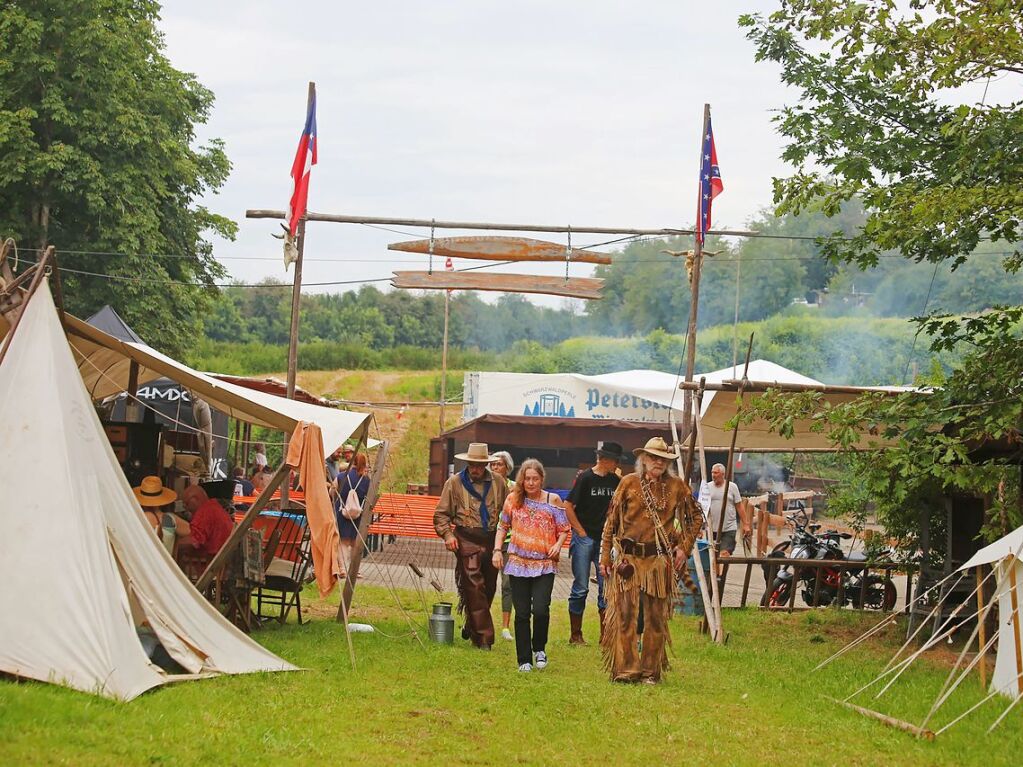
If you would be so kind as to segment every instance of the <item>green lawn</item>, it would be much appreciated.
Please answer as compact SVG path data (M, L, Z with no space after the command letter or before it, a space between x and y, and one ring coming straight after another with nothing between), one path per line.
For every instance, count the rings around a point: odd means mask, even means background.
M343 630L328 617L332 606L310 599L316 617L309 625L266 628L254 636L267 647L308 670L299 673L247 675L167 686L122 705L45 684L0 682L0 764L221 764L555 764L657 765L661 764L840 765L994 765L1016 763L1023 743L1022 711L1014 712L991 737L983 732L1001 709L990 705L929 744L838 707L825 696L843 697L880 670L899 637L896 631L814 675L809 669L877 618L833 611L790 615L727 611L728 646L716 647L697 633L695 618L678 618L673 622L675 665L660 687L611 685L601 671L597 647L568 647L565 603L554 603L549 669L527 675L516 673L512 643L501 641L492 653L475 652L459 639L454 647L417 644L388 591L360 586L353 620L371 622L388 634L353 634L358 668L351 670ZM936 659L920 665L882 701L859 701L919 722L945 675ZM940 718L939 726L979 697L979 681L971 678ZM420 598L413 592L400 592L401 601L426 634ZM595 634L595 615L588 615L588 636Z

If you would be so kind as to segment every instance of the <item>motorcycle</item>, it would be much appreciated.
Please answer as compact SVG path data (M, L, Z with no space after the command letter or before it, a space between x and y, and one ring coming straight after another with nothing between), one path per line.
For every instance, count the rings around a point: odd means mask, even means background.
M841 607L851 603L854 607L890 611L894 607L897 596L894 583L887 576L867 574L864 588L864 567L837 567L805 568L800 571L798 584L793 585L794 567L782 564L765 594L761 604L772 607L787 606L791 599L791 589L801 587L800 594L806 606L813 606L815 593L817 606L829 606L837 603L840 593L842 597ZM790 540L776 545L769 556L789 560L840 560L865 564L867 560L863 552L851 552L847 557L841 546L841 541L852 539L852 534L831 530L818 534L821 524L809 524L804 511L799 511L785 516L794 529ZM822 582L817 585L818 576Z

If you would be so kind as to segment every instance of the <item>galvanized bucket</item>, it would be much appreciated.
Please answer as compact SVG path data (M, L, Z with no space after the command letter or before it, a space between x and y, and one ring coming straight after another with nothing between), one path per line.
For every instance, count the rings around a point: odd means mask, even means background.
M429 635L431 640L439 643L452 644L454 637L454 618L452 614L452 604L448 602L441 602L433 604L433 611L429 618Z

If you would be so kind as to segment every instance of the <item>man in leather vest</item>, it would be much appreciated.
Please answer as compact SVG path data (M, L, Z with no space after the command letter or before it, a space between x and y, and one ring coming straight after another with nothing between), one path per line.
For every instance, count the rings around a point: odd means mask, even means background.
M490 649L496 636L490 608L496 591L498 572L492 562L495 530L508 492L506 482L491 473L488 466L492 458L485 443L470 443L467 452L454 456L466 462L466 468L447 479L434 514L434 530L444 541L447 549L455 554L455 581L459 596L459 609L466 621L462 636L471 640L477 648Z

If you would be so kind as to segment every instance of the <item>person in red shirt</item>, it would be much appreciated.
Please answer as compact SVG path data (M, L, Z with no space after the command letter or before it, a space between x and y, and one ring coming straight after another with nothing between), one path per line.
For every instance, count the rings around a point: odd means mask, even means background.
M188 534L179 539L179 546L190 546L208 557L214 556L227 540L233 529L233 520L226 510L216 500L211 500L201 487L193 485L186 488L182 494L182 499L186 510L191 513Z

